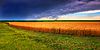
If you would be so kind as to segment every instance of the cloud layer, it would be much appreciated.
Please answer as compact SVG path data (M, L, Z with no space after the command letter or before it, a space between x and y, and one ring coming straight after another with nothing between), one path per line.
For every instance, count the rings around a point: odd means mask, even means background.
M100 0L73 0L75 1L71 0L0 0L0 19L25 19L29 18L33 19L37 19L45 17L50 18L48 17L53 18L59 18L57 17L63 15L68 14L75 13L85 11L87 11L92 10L90 11L95 10L100 10Z
M53 18L51 16L47 17L43 17L37 20L100 20L100 10L95 10L93 11L85 11L76 13L63 15L60 15L56 18L57 17Z

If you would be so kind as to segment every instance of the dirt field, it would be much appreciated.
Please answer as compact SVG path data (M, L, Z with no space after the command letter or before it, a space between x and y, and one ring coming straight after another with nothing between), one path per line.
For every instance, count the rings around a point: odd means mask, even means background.
M60 34L64 34L75 35L80 36L81 35L88 36L86 35L96 36L100 36L100 22L9 22L9 25L14 27L26 29L31 30L42 32L48 32Z

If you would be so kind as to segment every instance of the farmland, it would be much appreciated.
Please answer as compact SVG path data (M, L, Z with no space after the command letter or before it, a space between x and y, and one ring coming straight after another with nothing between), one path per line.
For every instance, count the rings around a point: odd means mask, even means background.
M100 50L100 37L96 37L95 35L95 37L91 36L75 36L60 34L53 34L52 32L50 33L38 32L30 30L20 29L19 28L21 27L16 28L8 25L8 24L4 23L0 23L0 50ZM25 23L24 23L20 25L25 25ZM15 23L11 23L9 24L14 24ZM29 23L26 24L30 25Z
M100 36L100 22L10 22L9 25L19 28L21 28L35 31L44 32L49 32L58 34L62 34L75 35L82 36L80 35L89 36L87 35L91 36L89 35L94 36Z

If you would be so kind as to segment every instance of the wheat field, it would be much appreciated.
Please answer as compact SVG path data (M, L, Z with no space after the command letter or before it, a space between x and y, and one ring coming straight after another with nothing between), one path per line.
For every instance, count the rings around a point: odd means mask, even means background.
M13 27L25 29L36 31L41 32L47 32L59 34L64 34L73 35L82 36L80 35L85 36L89 36L87 35L91 36L89 35L94 36L100 36L100 22L9 22L9 25Z
M46 33L42 32L36 32L32 30L29 30L29 28L25 26L26 27L20 27L16 25L18 28L10 26L11 25L7 22L8 23L4 22L1 22L0 25L0 50L100 50L100 37L94 36L96 37L90 36L76 36L61 34ZM28 30L25 30L25 28L28 28ZM21 23L22 25L25 23ZM23 29L18 29L21 28ZM29 25L28 23L27 25ZM40 30L42 30L41 28ZM30 24L31 26L31 23Z

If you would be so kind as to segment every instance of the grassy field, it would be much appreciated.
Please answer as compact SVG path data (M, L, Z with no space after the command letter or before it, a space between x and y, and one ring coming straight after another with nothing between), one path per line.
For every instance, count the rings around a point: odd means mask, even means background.
M26 30L19 29L11 27L4 23L0 23L0 50L100 50L100 37L82 37L67 35L56 34L48 33L37 32Z

